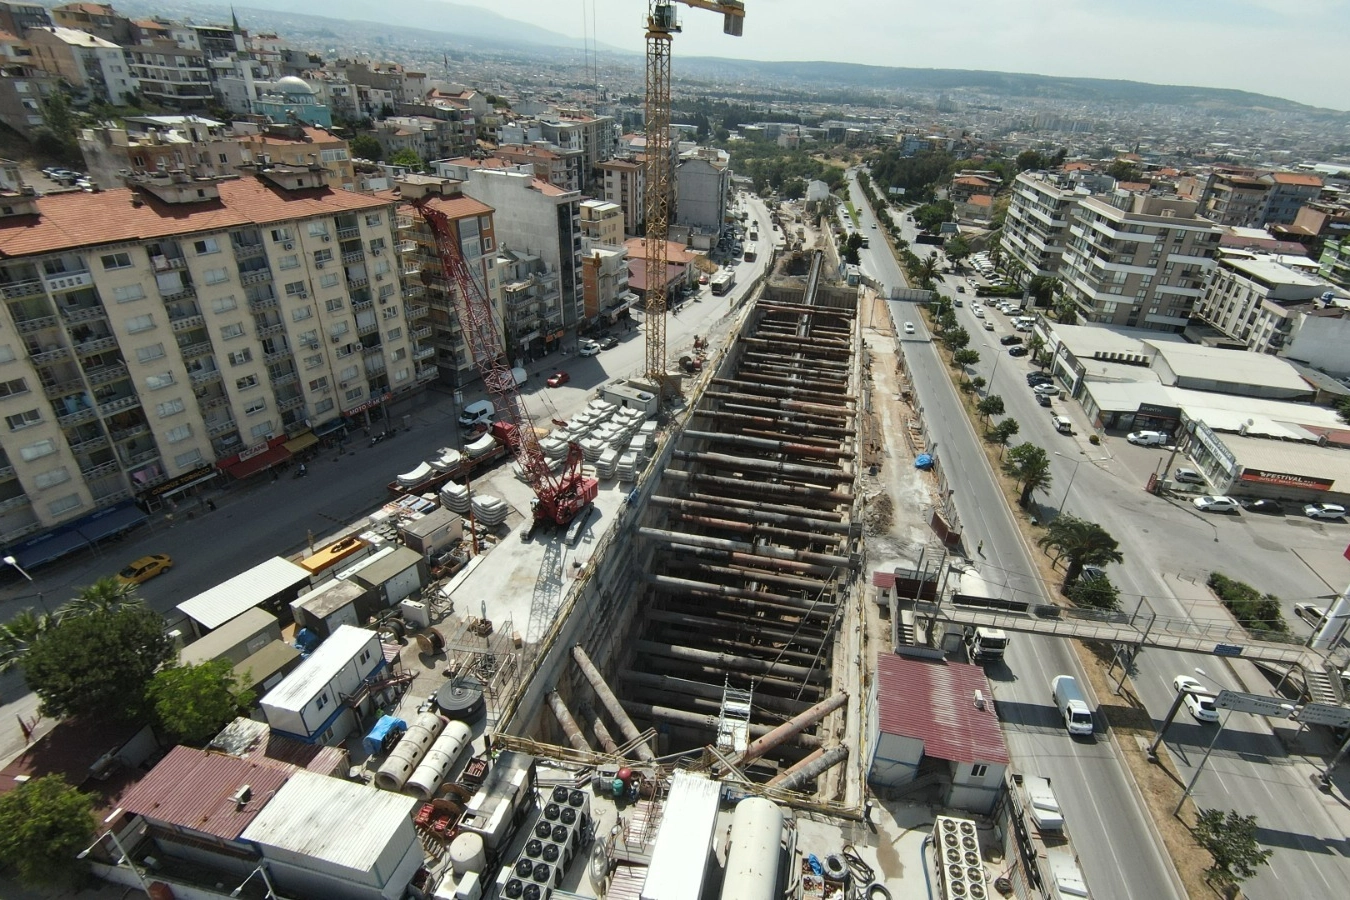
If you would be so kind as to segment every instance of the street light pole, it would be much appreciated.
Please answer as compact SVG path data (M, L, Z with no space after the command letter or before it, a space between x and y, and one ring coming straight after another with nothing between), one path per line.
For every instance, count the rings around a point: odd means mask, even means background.
M1062 510L1067 501L1068 496L1078 468L1083 460L1074 460L1074 467L1063 497L1056 511L1057 518L1062 512ZM1070 458L1055 450L1054 455L1063 458L1068 459Z

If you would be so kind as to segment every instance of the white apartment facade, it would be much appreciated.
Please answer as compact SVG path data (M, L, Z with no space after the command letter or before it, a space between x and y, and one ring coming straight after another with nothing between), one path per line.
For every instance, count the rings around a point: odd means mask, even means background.
M703 235L718 235L726 221L732 174L727 153L711 148L700 148L682 156L674 171L676 196L675 224L685 226Z
M1326 305L1322 298L1332 299L1339 293L1328 283L1268 259L1227 256L1219 259L1196 309L1198 316L1255 352L1274 354L1284 352L1287 344L1304 323L1305 314L1318 311ZM1332 323L1340 319L1341 312L1333 309L1326 328L1338 327ZM1308 324L1319 325L1318 317Z
M1114 178L1096 173L1082 172L1065 174L1027 171L1019 174L1015 180L1001 239L1006 257L1020 263L1028 277L1057 277L1067 240L1070 222L1078 201L1096 191L1109 191L1115 188Z

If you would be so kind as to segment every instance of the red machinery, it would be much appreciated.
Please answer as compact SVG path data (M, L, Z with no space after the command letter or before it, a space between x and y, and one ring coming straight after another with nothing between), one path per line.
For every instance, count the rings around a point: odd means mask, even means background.
M536 496L533 509L535 523L546 522L566 526L594 500L598 492L598 480L581 474L583 455L578 444L570 443L563 471L555 476L551 471L505 355L494 320L491 303L463 257L457 237L448 217L433 206L431 195L413 201L433 234L446 279L451 283L453 298L461 327L476 367L511 435L509 443Z

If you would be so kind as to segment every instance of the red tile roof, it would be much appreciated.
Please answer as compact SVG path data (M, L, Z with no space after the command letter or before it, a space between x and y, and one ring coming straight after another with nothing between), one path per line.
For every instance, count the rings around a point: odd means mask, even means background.
M629 273L628 282L630 289L636 291L645 291L647 287L646 260L639 258L635 259L631 257L628 260L628 269ZM667 285L673 282L687 271L688 265L679 263L667 262Z
M1324 181L1317 175L1287 172L1274 172L1270 175L1276 183L1292 185L1309 186L1321 187Z
M673 241L667 241L667 261L671 263L692 263L699 254L689 251L686 245ZM645 238L629 238L624 245L630 259L645 259Z
M16 217L0 222L0 259L116 243L142 241L184 234L214 232L250 225L262 225L317 216L376 209L385 205L385 201L354 192L322 188L288 191L272 186L253 176L219 182L220 199L188 204L164 204L147 193L138 194L129 189L114 189L91 194L78 192L52 194L37 199L38 215ZM133 198L143 200L142 206L133 205Z
M151 820L193 830L228 840L235 840L297 768L278 762L240 759L178 745L122 799L123 809ZM252 792L247 802L240 804L231 798L246 784Z
M494 212L494 208L468 196L462 195L455 198L433 197L426 202L433 208L438 210L452 220L475 215L482 215Z
M1009 756L994 708L992 691L982 668L969 664L912 659L893 654L880 654L877 665L877 692L880 729L886 733L919 739L924 743L924 755L948 761L970 763L1009 763ZM985 696L984 710L978 709L974 702L976 690Z

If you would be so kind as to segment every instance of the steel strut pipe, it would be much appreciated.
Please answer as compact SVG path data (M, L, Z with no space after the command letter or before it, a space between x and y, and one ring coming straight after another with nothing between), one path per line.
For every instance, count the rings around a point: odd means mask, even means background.
M705 390L704 396L714 399L736 401L740 404L747 404L746 409L760 410L769 409L825 417L836 421L855 417L855 410L840 407L838 396L834 397L836 403L820 403L770 396L759 393L749 393L733 391Z
M793 476L823 482L848 482L853 477L847 472L837 467L829 469L798 464L785 463L772 460L703 451L674 450L673 454L674 458L688 461L706 463L722 469L730 469L734 471L751 471Z
M591 731L607 753L618 754L618 744L613 738L599 713L592 710L590 718Z
M805 784L818 777L848 758L848 747L839 745L819 755L812 754L773 779L767 784L787 790L797 790Z
M675 693L716 700L720 702L723 696L723 688L717 685L669 675L626 670L619 675L623 681L640 686L669 693ZM753 698L753 706L794 715L809 707L808 703L774 695L756 693Z
M697 713L661 706L633 701L624 701L624 708L636 715L652 720L687 726L715 733L718 725L718 716ZM820 739L808 734L799 734L794 740L797 745L813 749L820 746ZM773 730L771 726L752 724L748 727L751 735L760 736Z
M686 592L699 592L710 595L740 598L771 603L775 605L803 612L814 610L822 610L832 613L836 603L757 591L749 589L660 575L649 574L643 576L643 582L656 586Z
M710 548L703 548L676 544L672 547L683 557L687 557L726 563L734 563L738 577L758 577L769 572L787 572L805 576L817 576L818 581L808 588L812 590L818 589L824 581L832 578L836 572L833 567L823 566L784 560L773 560L742 553L736 553Z
M803 758L791 767L780 772L767 782L765 786L774 786L779 784L786 778L808 765L823 757L826 750L822 747L814 751Z
M635 649L641 652L713 666L728 671L763 673L792 678L802 681L812 681L819 682L826 679L829 673L813 667L785 664L780 662L743 657L732 653L717 652L653 641L640 640L635 643Z
M733 630L739 627L752 632L756 636L775 641L820 644L823 639L823 633L818 632L799 634L786 630L759 626L758 620L734 619L728 620L675 611L650 609L644 615L645 621L686 626L702 629L704 633Z
M698 484L735 490L745 493L771 497L802 499L808 498L845 504L852 504L855 496L850 492L820 487L763 482L750 482L740 479L676 469L669 469L663 473L662 478L678 481L692 481Z
M696 580L706 580L708 576L722 576L717 580L730 579L745 581L762 582L815 593L831 590L831 584L827 577L817 579L803 578L784 575L758 568L754 569L743 566L722 566L683 557L677 557L666 560L666 571L678 577L690 577Z
M756 557L807 562L844 569L853 565L853 560L848 557L775 547L770 545L758 545L701 535L688 534L641 526L638 533L642 536L668 542L744 553Z
M851 319L855 316L855 310L836 307L825 307L806 305L795 305L761 301L755 308L772 312L798 315L833 316L833 317Z
M737 760L742 764L752 761L764 755L799 733L817 723L827 715L845 704L849 696L846 691L840 691L815 705L809 709L752 742Z
M583 734L579 725L557 691L551 691L546 696L549 706L573 748L579 751L591 751L592 749Z
M721 422L766 428L777 427L784 429L786 434L801 428L801 422L790 415L770 416L728 411L727 409L715 409L701 408L694 411L692 415L709 417ZM843 439L847 431L843 426L812 426L812 431L820 434L833 432L830 437L837 440Z
M836 436L844 436L848 434L847 422L855 417L852 410L813 404L804 409L792 408L797 405L775 400L758 395L739 394L705 390L705 396L719 401L722 410L747 415L764 416L771 415L788 427L791 433L819 429L827 429Z
M842 411L839 407L856 399L852 394L808 390L764 382L719 378L711 381L719 386L737 388L745 398L752 398L789 401L808 404L808 408L823 412L833 412L837 415Z
M719 505L729 509L743 510L756 514L764 512L797 518L811 523L811 527L833 527L844 522L845 514L841 512L817 510L804 507L781 504L772 504L742 499L695 492L684 497L687 501ZM853 526L845 524L846 529Z
M796 542L820 545L826 545L823 549L838 549L844 541L846 535L842 534L829 535L808 531L795 530L790 528L780 528L772 525L701 515L688 514L681 512L671 517L676 522L697 525L705 528L733 532L738 534L777 538L784 542Z
M750 447L799 456L809 456L832 459L852 459L856 456L851 450L839 448L833 449L787 441L782 441L715 432L697 431L686 429L682 435L687 438L704 439L734 446Z
M655 760L655 754L641 739L641 734L627 714L618 699L580 645L575 645L572 649L573 658L605 707L619 726L627 741L637 741L635 749L640 758L646 761Z

